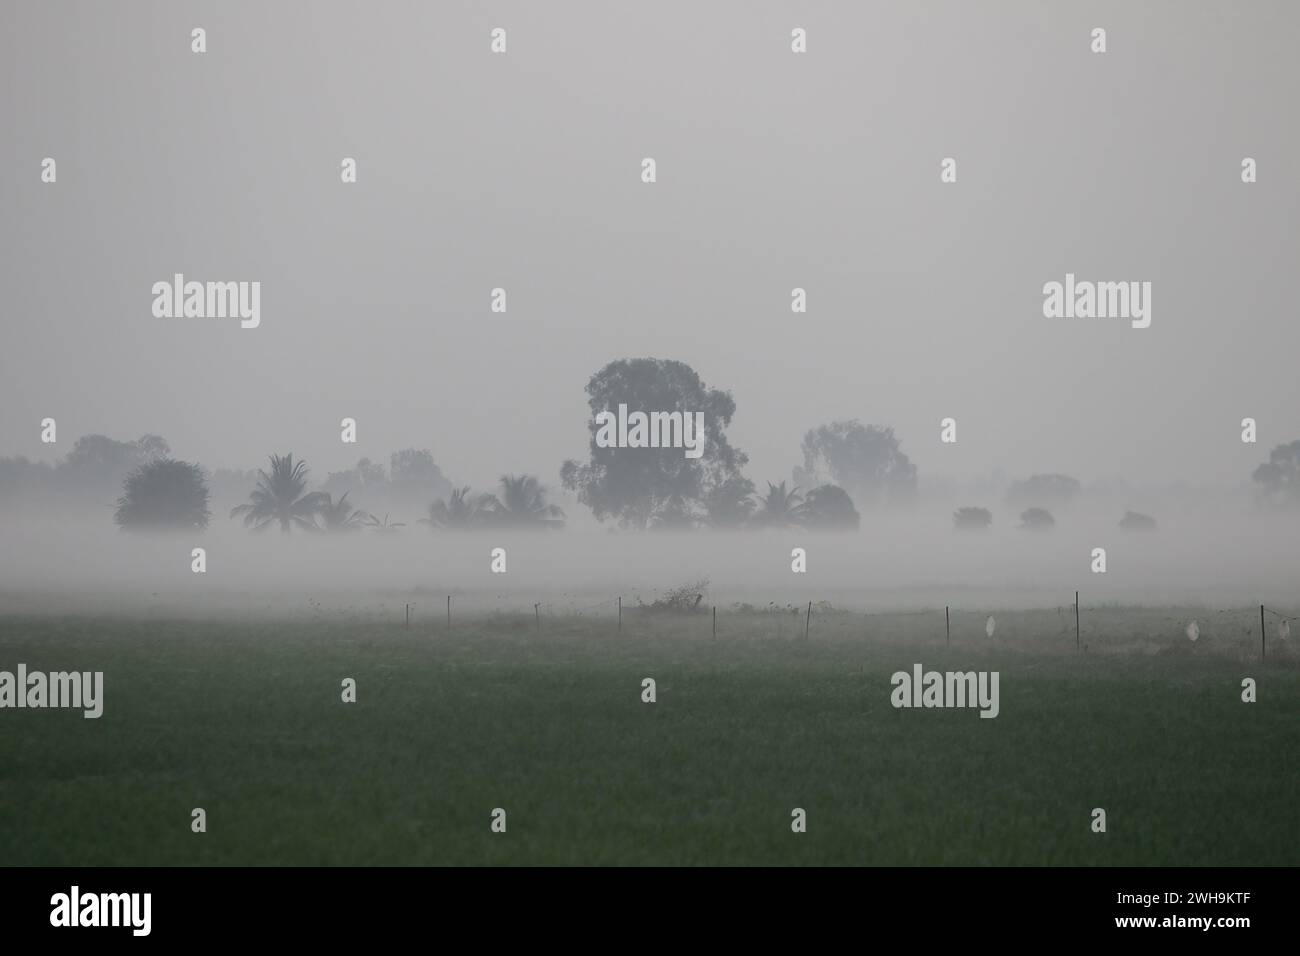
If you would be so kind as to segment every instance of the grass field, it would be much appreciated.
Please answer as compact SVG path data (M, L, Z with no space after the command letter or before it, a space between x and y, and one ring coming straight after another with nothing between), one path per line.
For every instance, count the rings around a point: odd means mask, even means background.
M722 613L715 641L708 616L627 616L621 638L610 619L509 617L422 626L334 614L248 621L0 617L0 669L104 670L104 716L93 721L72 710L0 710L0 863L11 865L244 864L1295 864L1300 856L1300 665L1284 641L1259 664L1257 614L1202 615L1202 638L1194 645L1182 635L1190 609L1087 609L1082 652L1075 652L1071 610L998 614L995 638L983 635L984 612L954 616L952 645L945 646L943 608L932 614L874 616L815 610L807 642L802 614ZM1000 717L980 720L976 709L897 710L890 706L890 674L918 662L937 670L999 670ZM1241 679L1257 679L1259 703L1241 702ZM1093 807L1106 808L1108 833L1089 831ZM193 807L207 810L208 833L191 833ZM807 810L807 833L790 832L793 807ZM507 809L507 833L490 833L490 813ZM341 703L340 682L357 680L357 703ZM640 701L645 676L657 680L657 702Z

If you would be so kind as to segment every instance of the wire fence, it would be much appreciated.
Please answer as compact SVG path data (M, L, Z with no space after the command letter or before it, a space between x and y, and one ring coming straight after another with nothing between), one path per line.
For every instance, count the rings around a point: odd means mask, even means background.
M895 610L846 610L821 601L756 604L738 602L724 607L701 600L690 606L675 607L645 602L640 593L633 603L620 596L596 601L567 596L529 603L500 596L488 605L476 604L459 622L467 626L483 617L531 619L536 630L588 620L608 622L611 634L635 636L671 622L676 628L713 637L842 638L932 639L949 645L976 642L1010 645L1042 642L1078 653L1106 653L1122 649L1156 653L1179 647L1212 647L1262 659L1287 647L1292 627L1300 614L1263 605L1222 609L1203 607L1149 607L1113 604L1083 605L1076 591L1070 603L1023 609L954 607ZM452 602L449 595L444 630L454 630L458 622L451 614Z

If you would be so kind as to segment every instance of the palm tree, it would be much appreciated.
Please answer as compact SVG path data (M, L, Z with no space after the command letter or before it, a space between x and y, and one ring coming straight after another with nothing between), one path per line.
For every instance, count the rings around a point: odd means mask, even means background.
M800 523L804 513L803 496L799 494L797 486L786 491L786 482L782 481L778 486L768 481L769 489L765 497L760 500L753 520L757 525L771 527L786 527Z
M354 509L346 501L348 493L344 493L335 503L329 493L321 493L317 512L320 520L319 530L327 532L338 532L358 530L371 518L368 513L359 509Z
M429 517L420 519L420 523L428 524L433 527L451 530L463 530L479 523L486 515L485 507L496 500L488 494L471 497L471 490L468 485L454 490L447 500L439 499L429 504Z
M492 521L504 527L533 528L558 528L564 525L564 511L556 505L545 503L546 489L536 477L528 475L503 475L500 479L500 496L487 495L480 499L480 506L490 514Z
M282 533L288 533L294 525L307 529L315 527L313 517L322 503L322 494L318 492L306 493L308 469L304 461L293 462L292 452L284 456L270 455L270 474L260 468L258 485L250 494L250 502L233 508L230 517L242 516L245 526L261 531L278 522Z
M381 521L376 515L367 515L365 519L365 524L373 530L381 534L393 534L400 528L405 526L405 522L394 522L390 523L388 514L386 513Z

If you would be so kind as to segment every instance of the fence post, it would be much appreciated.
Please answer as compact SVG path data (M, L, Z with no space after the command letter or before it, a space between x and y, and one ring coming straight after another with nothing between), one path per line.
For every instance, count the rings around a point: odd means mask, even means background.
M621 636L622 626L622 600L621 595L618 598L618 635Z
M1264 611L1264 607L1261 603L1260 608L1261 636L1261 661L1265 660L1266 647L1265 649L1266 637L1265 618Z
M540 603L535 603L534 607L535 611L536 624L538 632L540 633Z
M1080 634L1079 611L1079 593L1076 589L1075 612L1076 610L1076 651L1080 651Z
M945 606L945 619L946 639L946 643L950 645L950 610L948 606Z
M812 602L810 601L808 605L805 632L805 640L807 641L809 636L810 620L811 614Z
M449 630L451 626L451 597L449 594L447 597L447 626Z
M409 631L410 625L410 605L408 602L405 606L405 626Z
M716 640L716 604L712 610L712 635Z

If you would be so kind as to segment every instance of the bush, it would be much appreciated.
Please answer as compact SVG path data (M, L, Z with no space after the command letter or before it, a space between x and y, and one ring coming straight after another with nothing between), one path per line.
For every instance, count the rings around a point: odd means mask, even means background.
M985 531L991 526L992 514L986 509L978 507L962 507L955 512L953 518L955 531Z
M126 477L114 520L124 530L203 530L210 521L209 494L202 470L196 465L168 458L159 458L138 467Z
M1021 523L1019 527L1023 530L1034 531L1042 531L1051 530L1055 525L1055 521L1051 513L1044 509L1037 507L1028 509L1021 513L1020 518Z

